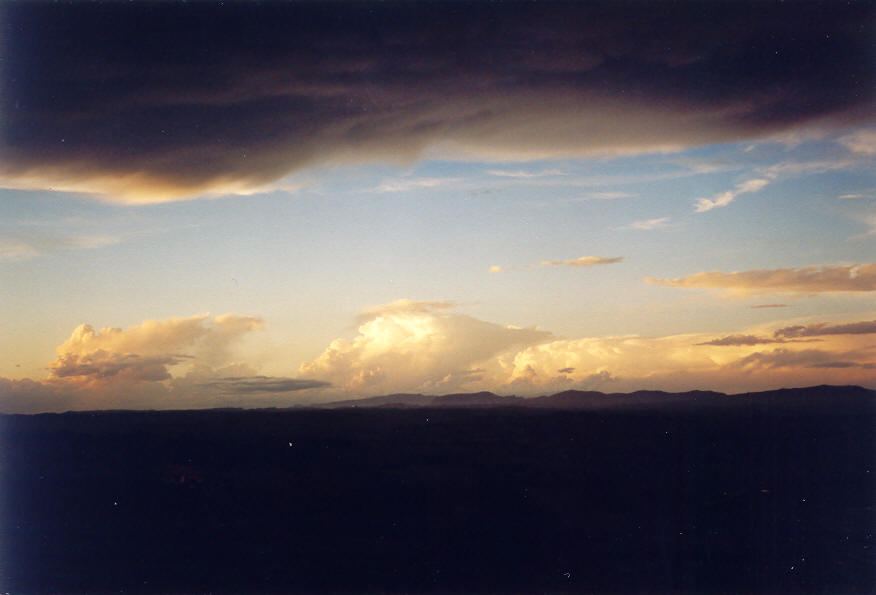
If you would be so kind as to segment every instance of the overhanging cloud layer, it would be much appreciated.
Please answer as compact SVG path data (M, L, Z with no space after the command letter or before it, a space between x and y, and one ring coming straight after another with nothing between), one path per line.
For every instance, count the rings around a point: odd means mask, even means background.
M116 202L154 202L201 194L252 190L311 164L413 158L430 148L448 155L506 159L592 154L622 154L757 137L811 123L842 126L866 117L871 109L874 83L871 47L872 4L735 5L730 3L675 5L414 4L190 5L154 3L132 6L114 3L65 6L13 4L5 6L0 176L5 186L92 191Z

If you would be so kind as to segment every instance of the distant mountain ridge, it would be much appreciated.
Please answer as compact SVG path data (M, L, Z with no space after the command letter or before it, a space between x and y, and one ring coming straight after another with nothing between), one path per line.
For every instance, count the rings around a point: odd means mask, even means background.
M535 397L503 396L491 392L457 393L442 395L430 395L406 393L331 402L311 407L331 409L358 408L452 408L513 407L532 409L599 409L636 406L657 406L666 404L719 407L746 404L798 405L820 403L829 399L838 403L851 399L857 402L868 399L876 403L876 391L858 386L820 386L731 394L713 391L698 390L682 392L673 392L641 390L629 393L605 393L597 391L568 390L553 394Z

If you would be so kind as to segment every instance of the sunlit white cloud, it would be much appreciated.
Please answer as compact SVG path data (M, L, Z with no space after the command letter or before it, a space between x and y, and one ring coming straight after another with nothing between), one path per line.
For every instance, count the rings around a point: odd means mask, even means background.
M733 190L724 191L716 195L710 199L706 198L698 198L695 207L695 212L706 212L713 209L729 205L735 198L741 194L757 192L769 184L769 180L760 178L754 178L736 185Z
M491 359L504 352L549 339L550 333L532 328L518 328L490 323L448 310L443 302L406 302L389 304L386 308L369 309L354 338L350 340L341 338L334 340L319 357L300 366L300 376L326 381L353 393L368 394L399 391L456 390L472 382L472 370L478 368L479 363Z
M736 392L818 384L858 384L876 388L876 346L872 342L876 320L856 321L801 319L738 329L717 339L704 333L648 337L635 335L558 338L547 331L496 324L458 313L449 302L402 300L364 312L354 338L335 338L317 358L301 364L297 376L265 376L243 362L206 363L204 344L221 335L213 335L215 319L195 317L152 322L116 332L77 330L51 365L51 375L44 381L0 379L0 411L30 412L104 408L184 408L214 406L264 406L402 392L440 393L485 390L526 395L543 394L571 388L620 392L644 389L675 390L709 389ZM252 319L236 316L232 324L238 339L253 330ZM97 345L120 349L137 348L144 353L95 349ZM227 357L231 357L231 345L225 345Z

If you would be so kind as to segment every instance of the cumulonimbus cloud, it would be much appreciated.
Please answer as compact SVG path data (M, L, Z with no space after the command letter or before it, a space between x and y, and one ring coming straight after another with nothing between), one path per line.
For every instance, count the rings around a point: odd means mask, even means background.
M876 263L826 266L815 266L799 268L761 269L729 273L717 271L703 272L673 279L653 278L645 278L645 282L673 287L692 288L713 288L742 293L784 292L791 293L864 292L876 291Z
M458 313L450 302L401 300L363 313L355 337L334 339L318 357L301 365L298 377L261 375L247 364L218 360L214 351L198 341L209 343L215 318L191 317L153 323L115 332L79 329L52 365L52 373L44 381L0 379L0 412L30 412L123 407L160 409L226 406L274 406L299 402L402 392L444 393L458 391L491 390L508 394L532 395L574 388L623 392L644 389L677 390L707 389L737 392L819 384L858 384L876 388L876 348L872 342L874 320L825 323L793 320L754 329L741 329L715 341L703 333L659 337L615 336L559 338L543 330L505 326ZM238 340L250 332L246 317L233 317ZM137 354L106 350L136 346L143 352ZM225 345L226 360L234 350L230 342ZM182 349L194 357L183 357Z
M418 302L403 300L382 307L368 309L361 319L357 334L352 340L336 338L317 359L301 364L299 371L300 375L328 382L335 386L363 395L399 390L414 391L441 388L451 390L472 381L472 370L482 361L489 360L504 352L551 339L550 333L532 328L519 328L499 325L447 310L447 302Z
M108 327L97 331L87 323L77 327L68 339L57 348L57 357L48 365L49 375L43 381L0 379L0 412L62 411L72 409L119 408L183 408L224 405L235 396L246 396L247 403L276 404L283 401L252 400L290 392L327 387L327 382L303 378L273 377L259 375L247 364L230 362L237 346L246 335L263 327L260 318L227 314L213 317L204 314L189 317L147 321L125 329Z
M189 3L14 3L4 6L3 56L0 137L0 179L5 186L88 192L116 202L157 202L213 193L250 192L310 165L415 158L427 149L459 158L518 159L673 150L695 145L760 137L808 125L846 127L872 114L874 68L870 56L872 3L743 4L732 3L627 5L620 3L493 3L462 11L454 3L273 3L261 5ZM854 136L845 144L860 153L869 141Z

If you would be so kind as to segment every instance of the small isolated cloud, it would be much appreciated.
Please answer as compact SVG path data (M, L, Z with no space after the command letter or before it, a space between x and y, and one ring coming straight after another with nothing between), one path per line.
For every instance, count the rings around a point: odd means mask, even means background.
M786 338L815 337L831 335L845 335L876 334L876 320L839 324L818 323L807 325L799 325L791 326L779 329L774 332L775 338Z
M876 129L870 128L857 131L848 135L843 136L838 139L838 142L852 152L858 154L869 156L876 155Z
M609 257L583 256L578 258L559 261L543 261L537 265L541 267L550 266L566 266L574 268L585 268L598 265L602 265L618 263L622 261L624 257Z
M719 193L710 199L706 198L699 198L695 204L695 212L705 212L717 208L727 206L740 194L756 192L760 190L769 184L769 180L760 178L745 181L736 185L734 189Z
M503 267L498 265L489 266L488 272L493 273L522 269L529 269L541 267L553 267L562 266L574 268L586 268L594 266L618 263L622 261L624 257L609 257L583 256L578 258L559 261L550 261L546 260L537 264L515 265Z
M818 293L829 292L859 292L876 290L876 263L797 268L771 269L760 269L728 273L717 271L698 273L675 279L646 278L645 282L675 287L692 288L712 288L741 293L762 292Z
M876 192L872 191L867 192L860 192L843 194L836 197L841 200L862 199L869 199L876 198Z
M637 221L625 226L618 228L619 229L648 230L658 229L666 227L671 217L663 217L661 218L657 218Z
M199 387L218 391L224 394L276 393L281 393L318 388L328 387L331 383L314 380L292 378L261 376L248 376L246 377L226 377L211 381L199 383Z

